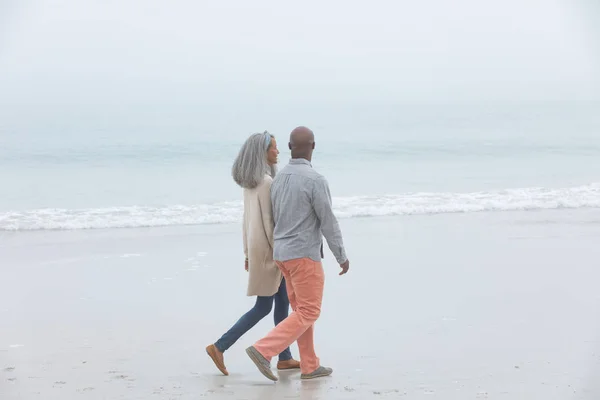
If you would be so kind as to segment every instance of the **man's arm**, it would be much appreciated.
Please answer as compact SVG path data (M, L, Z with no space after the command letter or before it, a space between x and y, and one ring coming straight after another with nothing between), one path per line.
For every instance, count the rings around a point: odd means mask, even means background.
M322 177L314 181L312 197L312 204L315 212L321 223L321 230L326 240L329 247L339 264L344 264L347 260L343 242L342 234L336 217L333 212L330 192L328 184L325 178Z

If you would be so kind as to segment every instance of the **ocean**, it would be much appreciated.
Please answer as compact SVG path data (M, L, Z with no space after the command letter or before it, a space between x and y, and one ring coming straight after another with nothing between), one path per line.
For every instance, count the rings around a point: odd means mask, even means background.
M287 136L296 125L307 125L315 131L317 145L313 166L328 178L334 198L334 208L339 218L346 218L493 211L600 208L600 103L487 105L405 105L339 109L335 112L300 113L301 121L274 116L272 126L245 126L233 123L217 129L209 124L197 123L187 129L179 123L174 130L124 124L122 131L115 122L102 130L92 123L86 129L84 124L40 127L30 124L3 126L0 132L0 231L95 229L234 223L240 221L242 211L241 192L230 177L230 167L246 135L267 129L277 137L280 150L280 168L288 161Z

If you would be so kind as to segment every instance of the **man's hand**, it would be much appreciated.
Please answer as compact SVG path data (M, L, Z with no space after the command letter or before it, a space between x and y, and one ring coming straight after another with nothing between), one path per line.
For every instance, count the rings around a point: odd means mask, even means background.
M346 260L344 263L340 264L340 268L343 270L339 273L340 276L346 274L348 272L349 268L349 260Z
M249 268L248 265L248 259L245 259L245 269L247 272Z

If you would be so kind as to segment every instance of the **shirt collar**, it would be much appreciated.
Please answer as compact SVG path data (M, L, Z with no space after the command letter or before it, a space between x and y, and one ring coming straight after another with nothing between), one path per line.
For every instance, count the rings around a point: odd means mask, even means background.
M290 158L289 164L296 165L300 165L302 164L307 165L312 167L312 163L307 160L303 158L292 158L291 160Z

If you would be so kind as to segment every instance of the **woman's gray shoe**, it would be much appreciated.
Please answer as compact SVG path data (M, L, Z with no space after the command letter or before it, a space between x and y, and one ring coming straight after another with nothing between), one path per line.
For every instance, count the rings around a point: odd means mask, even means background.
M333 370L334 369L330 368L321 366L318 368L313 372L309 374L301 374L301 379L308 380L308 379L312 379L329 376L332 374Z
M250 358L255 364L259 370L264 376L273 381L278 381L278 379L273 373L271 369L271 365L269 361L252 346L248 348L247 347L246 352Z

